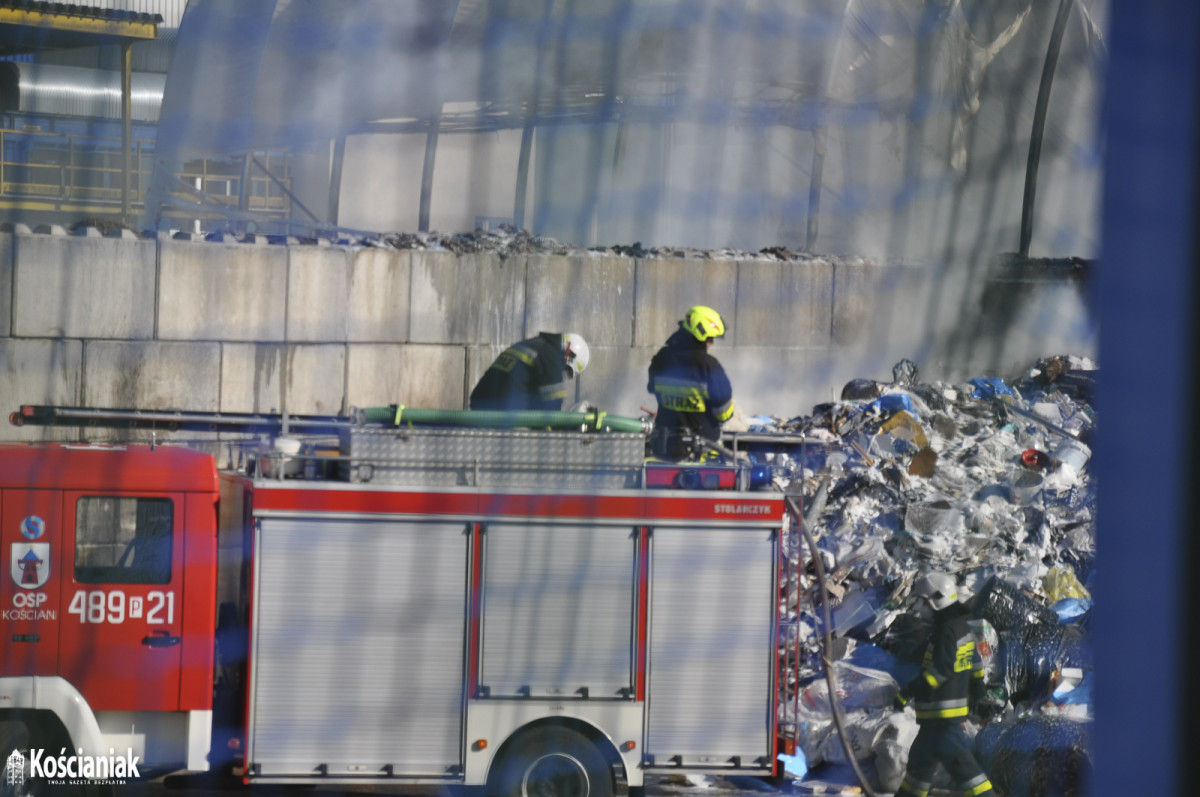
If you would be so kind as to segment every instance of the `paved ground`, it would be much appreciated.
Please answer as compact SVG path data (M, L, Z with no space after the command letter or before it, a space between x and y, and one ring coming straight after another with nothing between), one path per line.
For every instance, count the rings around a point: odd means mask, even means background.
M654 778L647 784L646 797L769 797L773 795L821 795L825 797L863 795L864 791L853 783L848 771L827 773L827 777L811 779L783 790L777 790L762 782L749 778L694 777ZM257 786L252 789L224 788L197 779L160 779L115 787L112 797L213 797L242 794L252 797L340 797L364 795L407 794L422 797L462 797L462 792L434 786L424 787L397 792L392 789L368 786L325 789L304 786L292 787Z

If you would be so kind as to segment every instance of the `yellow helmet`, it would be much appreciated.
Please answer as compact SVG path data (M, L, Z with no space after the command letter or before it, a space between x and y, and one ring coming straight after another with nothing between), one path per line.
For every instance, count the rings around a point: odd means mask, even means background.
M684 318L681 322L681 326L700 342L704 342L711 338L723 337L725 333L725 325L719 313L710 307L704 306L692 306L686 313Z

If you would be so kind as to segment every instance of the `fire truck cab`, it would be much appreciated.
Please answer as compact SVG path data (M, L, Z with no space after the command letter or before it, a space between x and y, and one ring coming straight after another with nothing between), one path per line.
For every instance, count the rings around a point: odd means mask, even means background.
M57 752L82 748L95 754L132 749L146 762L157 760L188 768L206 768L211 728L215 610L216 521L218 476L213 457L183 448L114 447L60 444L0 446L0 549L5 560L0 587L3 658L0 671L0 722L20 723L34 746Z
M642 784L647 773L691 772L772 775L779 747L781 589L788 582L783 494L768 490L702 488L728 481L677 478L644 462L642 435L515 430L354 428L344 429L335 445L274 446L223 472L208 453L171 446L38 444L0 446L0 542L3 552L3 664L0 673L0 736L23 739L27 747L101 754L131 750L147 773L232 767L245 783L463 784L508 794L551 783L555 792L603 797Z

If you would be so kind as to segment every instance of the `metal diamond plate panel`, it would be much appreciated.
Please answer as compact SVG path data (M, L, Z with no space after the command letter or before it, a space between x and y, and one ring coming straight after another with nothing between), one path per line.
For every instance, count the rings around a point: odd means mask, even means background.
M367 427L344 430L341 437L341 454L349 459L343 464L343 475L351 481L412 486L454 486L620 489L640 486L644 457L644 438L641 434L477 429L384 429Z

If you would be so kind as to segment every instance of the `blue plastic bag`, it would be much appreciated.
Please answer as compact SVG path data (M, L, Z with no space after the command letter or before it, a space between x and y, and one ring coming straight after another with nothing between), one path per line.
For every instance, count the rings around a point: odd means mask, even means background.
M1063 692L1057 690L1052 694L1053 702L1059 705L1092 705L1092 683L1093 679L1090 671L1085 673L1080 683L1070 690Z
M876 407L883 413L889 414L904 410L919 420L918 414L910 397L902 392L885 394L863 406L863 411L870 412Z
M789 755L785 753L779 753L777 757L780 762L784 765L785 770L788 775L798 780L804 778L808 771L807 761L803 752L797 744L796 755Z
M1053 604L1051 608L1057 615L1061 624L1069 623L1085 615L1090 609L1093 602L1082 598L1067 597L1060 600Z
M1017 394L1004 383L1002 379L994 377L989 378L971 378L968 383L975 388L971 396L976 399L983 399L992 398L1002 395L1010 396L1015 398Z

